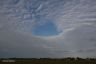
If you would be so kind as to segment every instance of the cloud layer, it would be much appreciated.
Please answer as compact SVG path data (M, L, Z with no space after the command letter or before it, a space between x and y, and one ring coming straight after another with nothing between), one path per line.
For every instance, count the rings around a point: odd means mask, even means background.
M74 57L78 57L76 56L83 57L96 57L96 24L96 1L94 0L45 0L22 0L0 0L0 57L70 57L68 56ZM61 32L57 35L53 36L37 36L32 33L32 30L38 26L46 24L49 20L50 21L57 27L58 32Z

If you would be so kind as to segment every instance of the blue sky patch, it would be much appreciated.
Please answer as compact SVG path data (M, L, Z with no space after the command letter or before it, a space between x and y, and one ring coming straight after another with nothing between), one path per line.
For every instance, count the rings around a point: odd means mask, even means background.
M50 21L46 22L45 24L38 26L34 29L33 29L32 33L35 35L44 36L50 36L59 34L59 32L57 30L56 26L54 25L55 24Z

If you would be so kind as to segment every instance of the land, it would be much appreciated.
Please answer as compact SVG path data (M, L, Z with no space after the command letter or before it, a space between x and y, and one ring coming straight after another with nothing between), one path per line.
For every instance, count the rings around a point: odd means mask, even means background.
M72 58L68 57L70 58L1 58L0 60L0 64L96 64L96 59L94 58L84 58L86 59L82 58Z

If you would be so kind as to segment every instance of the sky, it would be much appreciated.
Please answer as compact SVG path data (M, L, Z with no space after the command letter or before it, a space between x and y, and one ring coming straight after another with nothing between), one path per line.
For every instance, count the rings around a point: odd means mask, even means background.
M83 58L88 57L95 57L96 59L96 0L0 0L0 58L16 57L19 58L49 58L47 57L53 58L72 57L79 57Z

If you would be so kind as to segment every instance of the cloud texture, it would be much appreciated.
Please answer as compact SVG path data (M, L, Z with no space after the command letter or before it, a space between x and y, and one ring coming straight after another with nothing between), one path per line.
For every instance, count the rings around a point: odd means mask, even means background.
M0 57L70 57L68 56L74 57L78 57L76 56L83 57L96 57L96 17L96 1L94 0L38 0L0 0ZM51 21L56 27L59 33L58 35L50 36L42 36L34 35L32 32L32 30L38 26L46 24L49 21Z

